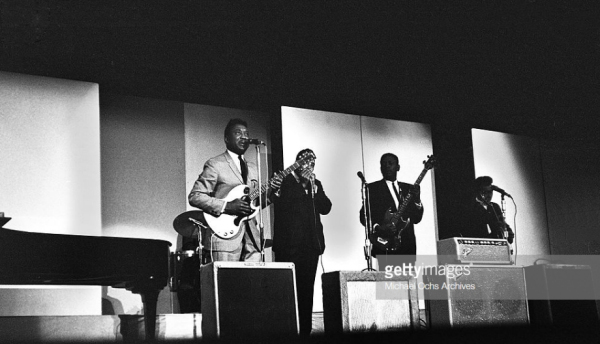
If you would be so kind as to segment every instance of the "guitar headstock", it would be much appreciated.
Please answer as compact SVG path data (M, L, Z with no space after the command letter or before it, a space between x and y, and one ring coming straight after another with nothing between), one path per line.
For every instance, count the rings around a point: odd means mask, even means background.
M434 168L437 164L436 158L432 155L428 155L428 160L423 162L424 166L425 164L425 169L429 170Z
M308 167L308 165L316 159L316 158L313 152L312 151L308 151L306 152L305 152L298 158L297 163L304 168Z

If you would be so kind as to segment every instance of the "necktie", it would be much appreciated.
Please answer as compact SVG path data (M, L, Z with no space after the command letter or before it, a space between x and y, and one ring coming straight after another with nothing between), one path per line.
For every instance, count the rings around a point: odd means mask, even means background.
M247 177L248 171L247 166L245 161L243 160L241 155L239 155L238 158L240 162L240 167L242 176L244 183L247 183Z
M399 208L399 207L402 202L402 197L398 190L397 185L396 187L396 182L392 182L393 189L396 195L398 202L397 208Z

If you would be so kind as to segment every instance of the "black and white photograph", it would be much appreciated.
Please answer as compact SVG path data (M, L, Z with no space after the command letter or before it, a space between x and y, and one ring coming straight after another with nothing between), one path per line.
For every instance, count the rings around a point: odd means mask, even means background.
M599 3L559 0L485 1L189 1L9 0L0 2L0 339L7 342L84 342L375 343L444 341L453 343L600 342L600 41Z

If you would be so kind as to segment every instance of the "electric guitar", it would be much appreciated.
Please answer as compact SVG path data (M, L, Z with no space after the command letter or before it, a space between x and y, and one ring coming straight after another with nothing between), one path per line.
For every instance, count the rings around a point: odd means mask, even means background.
M234 188L222 199L228 202L239 198L250 203L253 212L249 215L245 217L225 214L214 216L204 212L204 222L219 238L226 239L230 239L238 235L244 222L249 220L255 217L259 210L259 197L265 193L271 186L272 177L260 187L250 191L250 187L246 185L239 185ZM314 153L310 152L305 152L296 162L281 172L277 174L282 179L301 166L305 166L315 159Z
M401 234L408 226L410 222L410 218L406 219L403 216L414 195L412 193L408 193L403 202L399 206L397 211L393 212L391 207L384 213L384 224L393 224L394 230L390 233L386 231L380 231L372 233L370 237L370 240L373 246L378 249L384 251L393 251L399 249L401 244ZM427 161L424 161L424 168L413 185L419 185L426 174L430 169L434 168L435 161L435 157L433 155L429 156Z

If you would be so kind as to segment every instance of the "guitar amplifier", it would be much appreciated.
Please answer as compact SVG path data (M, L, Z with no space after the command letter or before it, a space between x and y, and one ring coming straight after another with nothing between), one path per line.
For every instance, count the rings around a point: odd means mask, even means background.
M455 237L438 241L437 246L438 260L440 264L513 264L510 253L511 249L507 240L503 239L468 238L460 237Z
M295 268L293 263L275 262L262 263L218 261L201 266L201 290L202 333L203 339L218 339L235 342L257 342L278 338L281 342L285 338L295 338L299 332L299 325L296 296L296 285Z

